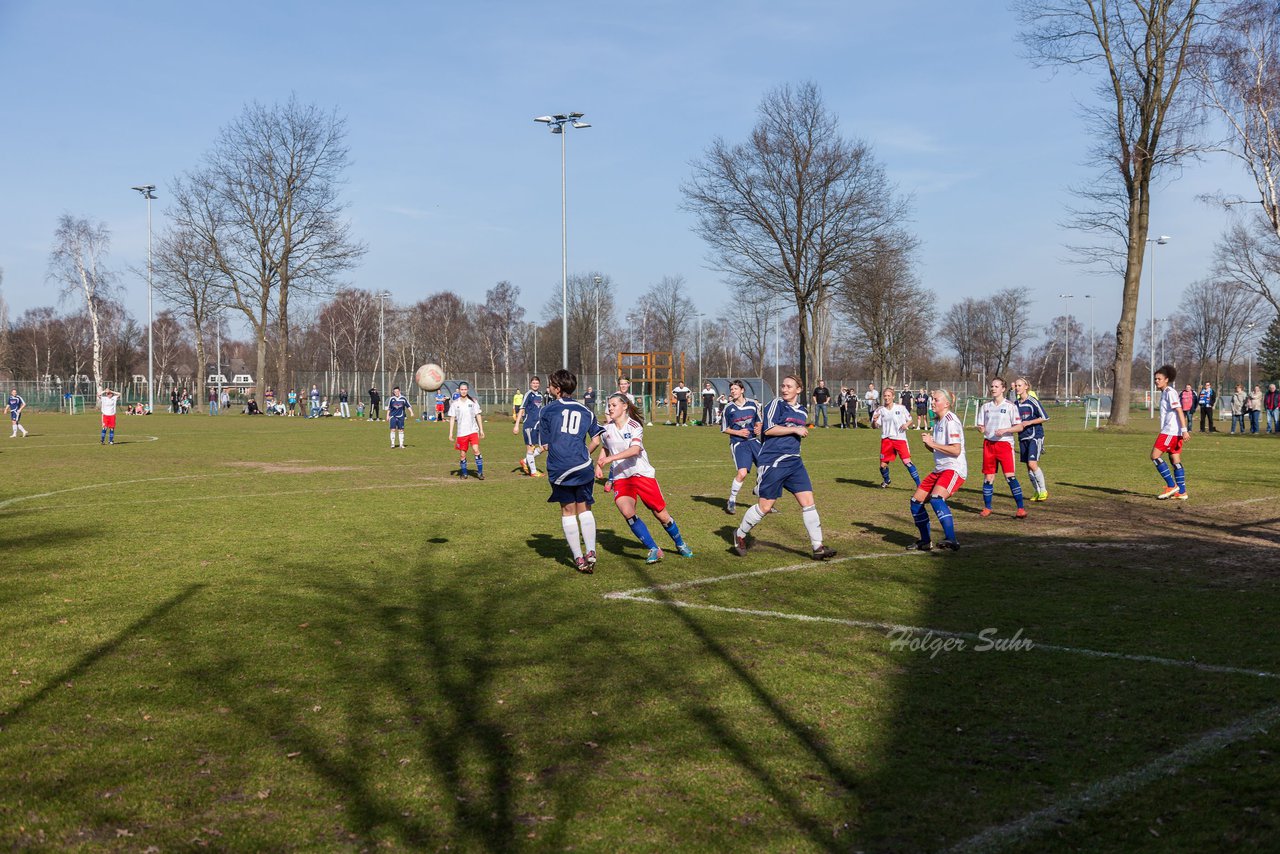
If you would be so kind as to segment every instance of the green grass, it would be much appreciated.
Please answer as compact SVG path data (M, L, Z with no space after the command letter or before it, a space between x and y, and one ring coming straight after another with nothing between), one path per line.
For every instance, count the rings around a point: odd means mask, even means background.
M1186 454L1191 501L1158 504L1146 419L1127 431L1084 431L1075 411L1054 413L1046 465L1052 498L1018 523L1007 490L997 484L995 517L980 520L979 436L968 431L971 478L955 501L961 553L902 555L915 533L907 511L909 477L895 464L893 490L876 489L878 434L819 430L804 444L828 543L857 560L806 566L808 543L794 502L761 524L748 558L731 555L722 501L732 475L724 440L710 429L652 427L646 441L666 497L697 557L645 566L644 551L598 488L601 562L593 577L573 572L546 484L512 473L520 451L506 421L492 423L485 445L488 481L458 481L444 428L411 423L408 450L390 452L383 424L228 416L121 417L118 445L99 447L94 416L30 415L31 439L0 440L0 846L139 850L218 849L934 850L948 848L1156 761L1208 734L1275 707L1280 678L1062 651L928 653L891 648L882 623L1025 638L1040 644L1280 673L1280 527L1276 491L1280 460L1273 437L1193 436ZM1280 835L1278 731L1247 733L1086 810L1065 810L1045 826L995 836L990 847L1018 850L1268 849ZM799 564L802 569L661 589L661 585ZM642 602L604 598L608 592L653 587ZM730 608L855 622L801 621ZM929 460L911 436L922 471Z

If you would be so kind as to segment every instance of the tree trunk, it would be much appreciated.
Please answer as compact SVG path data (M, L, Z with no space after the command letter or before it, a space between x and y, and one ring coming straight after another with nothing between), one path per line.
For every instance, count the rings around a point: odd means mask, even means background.
M1131 206L1129 221L1129 245L1126 266L1121 315L1116 328L1116 354L1113 366L1114 381L1109 425L1126 426L1130 419L1130 408L1132 396L1132 378L1135 330L1141 279L1148 229L1148 197L1140 196Z
M195 328L196 371L195 384L197 391L193 403L193 407L201 407L207 402L206 387L207 374L205 368L206 364L203 329L198 323Z

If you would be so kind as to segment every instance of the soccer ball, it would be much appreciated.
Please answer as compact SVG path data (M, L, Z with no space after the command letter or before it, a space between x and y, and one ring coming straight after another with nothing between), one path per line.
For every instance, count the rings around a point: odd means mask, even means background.
M444 375L441 367L433 362L420 366L415 373L415 381L421 390L431 392L438 390L444 382Z

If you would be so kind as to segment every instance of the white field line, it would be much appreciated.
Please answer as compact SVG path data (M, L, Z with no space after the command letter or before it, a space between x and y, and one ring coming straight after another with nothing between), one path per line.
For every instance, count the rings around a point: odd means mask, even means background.
M1133 770L1094 783L1082 791L1014 821L987 829L947 849L951 852L990 852L1032 837L1092 810L1098 809L1161 778L1178 773L1195 763L1207 759L1238 742L1250 739L1280 722L1280 706L1272 706L1220 729L1209 732L1175 750Z
M252 493L238 492L234 493L145 499L113 498L108 502L110 506L117 507L151 504L172 504L214 500L236 501L241 499L272 498L287 496L324 494L361 491L399 490L421 488L429 486L437 487L441 485L449 486L456 483L461 487L461 480L454 478L441 478L429 477L417 482L405 484L381 484L360 486L299 489ZM27 496L10 501L26 500L44 496ZM96 505L90 504L77 504L75 510ZM227 475L208 475L222 477ZM0 504L0 510L5 505Z
M228 473L226 474L204 474L136 479L93 484L89 484L42 493L23 496L17 496L0 502L0 509L4 509L14 504L73 492L114 487L133 484L165 481L190 480L212 477L226 477L235 475L240 473Z
M22 441L14 445L5 447L5 452L16 450L41 450L58 449L70 447L85 447L101 444L97 442L55 443L51 444L39 443L29 443ZM120 444L127 444L144 440L151 442L160 441L158 436L130 436L122 438Z

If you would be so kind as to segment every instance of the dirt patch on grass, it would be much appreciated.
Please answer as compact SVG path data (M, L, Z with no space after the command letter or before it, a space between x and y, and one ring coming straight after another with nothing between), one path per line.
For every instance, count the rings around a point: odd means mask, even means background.
M358 470L363 467L353 466L336 466L314 465L304 460L273 462L245 461L228 462L224 464L232 467L255 470L265 474L302 474L353 471Z

